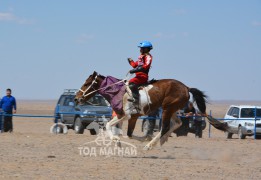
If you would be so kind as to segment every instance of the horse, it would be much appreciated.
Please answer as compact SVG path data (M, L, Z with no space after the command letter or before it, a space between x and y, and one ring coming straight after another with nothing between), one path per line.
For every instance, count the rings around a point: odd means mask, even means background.
M122 99L123 108L121 113L117 113L117 115L112 120L107 123L106 128L107 129L111 130L112 126L113 126L123 121L128 120L127 136L131 138L137 121L138 117L144 115L148 115L149 112L154 111L161 107L162 107L162 124L160 132L144 147L144 150L151 150L160 140L160 145L163 145L168 139L168 138L173 131L179 128L182 124L181 120L177 117L176 112L180 109L184 108L188 102L190 98L190 92L193 96L193 102L196 102L198 108L202 114L206 114L206 106L207 96L201 91L196 88L190 88L185 85L181 82L177 80L173 79L162 79L154 82L154 83L144 86L139 90L140 96L140 101L139 103L140 111L136 111L132 103L127 100L131 97L131 92L128 87L128 83L126 83L127 91L124 95ZM98 91L100 87L102 82L106 77L97 73L95 70L92 75L89 76L76 94L75 99L76 104L85 102L94 95ZM119 140L119 137L113 136L111 133L111 140Z

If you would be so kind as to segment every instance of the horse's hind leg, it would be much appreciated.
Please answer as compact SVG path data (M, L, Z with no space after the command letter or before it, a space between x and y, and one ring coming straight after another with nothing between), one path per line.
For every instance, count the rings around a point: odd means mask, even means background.
M142 149L145 150L151 150L157 143L160 139L161 134L161 130L147 145Z
M182 124L181 120L180 119L179 117L178 119L176 112L174 112L171 117L171 122L169 124L169 130L165 133L164 133L160 139L160 144L163 145L168 139L168 138L174 130L178 129Z
M170 127L169 128L170 124L170 120L172 115L175 111L175 110L164 109L162 115L162 126L160 132L147 144L144 148L144 150L149 150L153 148L161 138L161 136L162 136L169 131Z
M171 133L182 125L182 124L181 120L177 117L175 108L171 110L164 110L162 116L162 127L160 132L144 147L144 150L149 150L153 148L153 146L155 146L160 139L160 144L163 145L167 140ZM170 121L171 119L171 123Z

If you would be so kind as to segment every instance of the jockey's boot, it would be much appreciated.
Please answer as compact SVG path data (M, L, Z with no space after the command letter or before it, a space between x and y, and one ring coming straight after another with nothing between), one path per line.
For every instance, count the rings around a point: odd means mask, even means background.
M133 102L134 107L138 109L139 109L139 93L138 86L136 84L132 83L131 84L130 82L129 87L132 92L132 98L129 98L128 100L129 102Z

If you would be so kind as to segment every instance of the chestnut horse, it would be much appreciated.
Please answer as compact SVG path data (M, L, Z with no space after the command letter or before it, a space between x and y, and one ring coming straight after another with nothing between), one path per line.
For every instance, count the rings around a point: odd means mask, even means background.
M193 98L202 114L205 114L206 110L206 95L201 91L195 88L189 88L179 81L172 79L163 79L155 82L146 86L139 90L140 96L140 104L139 102L140 111L135 113L135 109L132 103L127 100L131 96L131 92L128 87L128 83L126 83L127 88L127 92L123 97L123 112L115 117L107 123L106 128L111 131L111 126L115 125L125 120L129 120L127 136L132 137L136 122L139 116L144 115L148 115L149 112L157 110L160 107L162 107L162 126L161 130L144 148L144 150L150 150L160 139L160 144L163 145L167 140L171 133L182 125L181 120L176 116L176 112L184 107L190 98L189 91L193 96ZM81 103L85 102L94 95L100 89L101 82L106 78L94 71L85 82L76 94L75 99L75 103ZM119 137L114 136L110 134L112 140L118 140L119 142Z

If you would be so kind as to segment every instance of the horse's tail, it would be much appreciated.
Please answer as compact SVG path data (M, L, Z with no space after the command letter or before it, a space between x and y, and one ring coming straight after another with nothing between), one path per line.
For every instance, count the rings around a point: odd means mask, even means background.
M192 93L193 97L193 101L196 101L196 103L198 107L201 112L201 113L205 114L206 112L206 106L207 96L201 91L196 88L189 88L189 92Z

